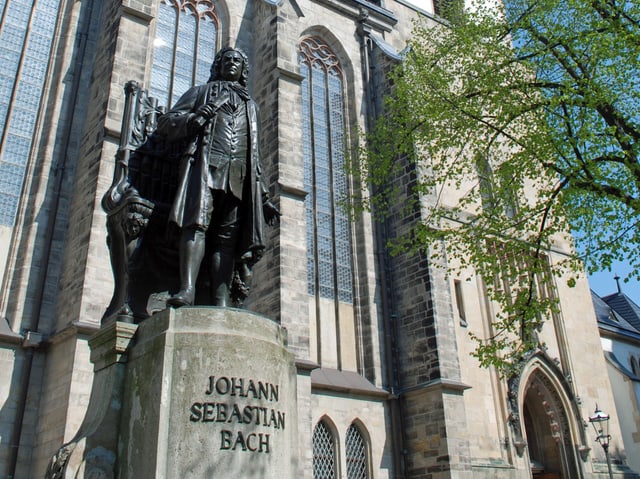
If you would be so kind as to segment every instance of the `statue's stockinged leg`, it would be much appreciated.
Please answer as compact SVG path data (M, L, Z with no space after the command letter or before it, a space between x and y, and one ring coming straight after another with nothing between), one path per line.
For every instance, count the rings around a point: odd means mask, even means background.
M233 275L234 264L233 251L226 251L222 249L214 252L212 258L212 301L213 305L225 307L230 305L229 297L230 287Z
M180 264L180 291L171 297L168 301L169 304L176 307L193 305L195 297L195 287L201 263L204 256L205 248L205 231L196 227L190 227L183 230L181 235L179 248Z
M217 210L214 206L214 219L217 224L213 252L211 260L211 299L213 305L222 307L231 306L230 293L233 276L240 226L239 207L240 203L237 198L219 192L216 196Z

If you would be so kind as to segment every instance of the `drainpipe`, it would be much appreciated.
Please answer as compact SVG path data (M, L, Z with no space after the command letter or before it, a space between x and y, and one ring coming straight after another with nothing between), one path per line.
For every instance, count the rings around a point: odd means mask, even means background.
M41 317L43 312L46 283L50 265L54 234L59 212L59 200L62 190L63 181L69 154L69 148L74 114L77 106L80 81L82 72L93 11L94 1L89 1L87 12L82 30L76 33L78 56L79 61L75 65L71 93L71 103L67 113L67 122L69 126L63 141L61 163L54 168L54 173L57 177L53 192L53 202L47 224L45 235L46 239L42 256L43 260L37 284L38 288L34 312L25 331L25 339L22 344L25 353L17 400L17 411L10 439L10 446L8 462L8 479L13 479L16 473L20 443L34 356L34 351L41 343L41 336L38 332Z
M405 419L406 415L403 400L399 394L400 389L399 378L399 358L397 332L397 317L393 312L392 286L390 282L389 258L386 246L386 240L388 228L386 219L373 224L375 240L377 267L380 276L381 292L381 307L383 319L385 344L386 382L391 394L389 401L392 438L392 451L395 470L394 475L398 478L408 479L405 457L406 451ZM370 37L371 28L366 24L368 14L363 8L360 15L357 31L359 37L366 110L366 123L367 131L372 131L375 121L379 116L377 109L377 93L372 78L375 67L372 62L372 41Z

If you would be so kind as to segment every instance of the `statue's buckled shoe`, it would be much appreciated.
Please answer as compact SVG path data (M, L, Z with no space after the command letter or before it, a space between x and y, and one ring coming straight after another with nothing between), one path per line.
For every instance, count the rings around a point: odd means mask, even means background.
M195 291L192 287L188 289L182 290L177 293L171 297L167 300L167 304L174 307L191 306L194 302Z

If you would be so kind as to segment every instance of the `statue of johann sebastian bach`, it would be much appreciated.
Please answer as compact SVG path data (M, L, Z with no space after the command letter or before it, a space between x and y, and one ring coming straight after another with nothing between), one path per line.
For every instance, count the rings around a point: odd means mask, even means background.
M181 228L179 243L179 262L180 290L168 299L168 304L175 307L194 304L196 281L205 253L205 245L209 243L211 267L211 304L219 306L230 305L230 291L236 303L243 293L236 291L248 283L253 265L259 260L264 250L264 225L279 222L280 211L269 200L262 174L258 144L258 125L257 106L247 92L249 67L246 54L240 50L228 47L218 52L212 65L210 78L207 84L193 87L186 92L169 112L159 118L157 132L170 141L189 141L182 163L176 196L168 220Z

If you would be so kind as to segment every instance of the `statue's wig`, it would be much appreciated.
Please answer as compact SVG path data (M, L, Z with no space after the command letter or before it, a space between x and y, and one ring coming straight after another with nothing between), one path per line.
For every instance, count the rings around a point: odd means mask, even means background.
M213 63L211 67L211 75L208 81L222 80L221 75L222 58L227 52L234 51L239 53L242 57L243 63L241 74L239 82L243 87L248 87L249 67L248 58L245 52L241 49L230 47L223 47L216 55Z

